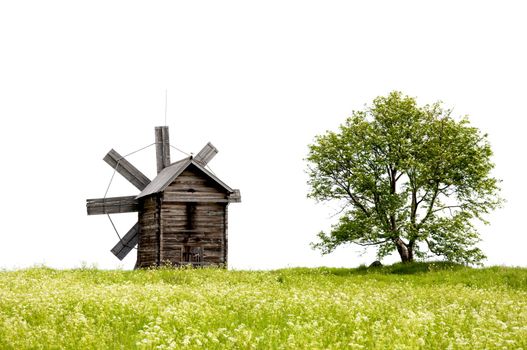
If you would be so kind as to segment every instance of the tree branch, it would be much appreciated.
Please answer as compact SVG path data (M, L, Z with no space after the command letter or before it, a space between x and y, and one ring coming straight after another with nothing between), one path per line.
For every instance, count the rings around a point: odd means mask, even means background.
M364 212L364 214L368 217L371 215L369 211L359 202L351 192L351 191L348 187L347 192L355 205Z
M411 210L410 219L412 225L415 226L417 213L417 209L419 204L419 202L417 202L417 191L414 187L412 190L411 206Z
M423 219L417 226L418 229L425 223L433 212L433 207L435 203L435 201L439 192L439 181L436 181L436 185L432 197L431 201L430 201L427 213Z
M440 252L436 251L431 247L432 245L428 239L425 240L425 241L427 245L427 246L430 251L431 252L437 256L441 256L442 254Z
M351 243L356 244L360 246L372 246L382 244L391 241L391 238L381 241L369 243L365 243L353 242Z
M390 226L389 219L388 219L384 210L382 207L380 198L379 194L375 191L373 191L375 206L374 204L375 211L377 214L380 220L384 221L385 225L386 225L385 228L388 232L390 230Z
M440 192L442 192L449 188L451 185L449 184L450 185L446 185L446 186L439 189Z
M339 180L337 176L333 175L332 178L337 185L348 194L354 205L357 207L368 217L371 215L369 211L366 208L351 191L349 184L344 184L340 181Z
M445 206L438 208L434 210L432 210L432 214L433 213L444 210L445 209L459 208L463 208L465 206L461 205L451 205L449 206Z
M429 190L426 190L425 194L417 201L417 205L418 205L428 196L429 192Z

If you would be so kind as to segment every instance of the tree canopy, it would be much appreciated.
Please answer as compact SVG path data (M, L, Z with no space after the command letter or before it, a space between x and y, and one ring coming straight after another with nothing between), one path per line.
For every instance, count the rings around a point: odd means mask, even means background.
M343 211L339 220L328 233L320 232L314 247L327 254L343 243L353 243L363 246L376 246L379 259L397 250L403 262L413 261L415 257L424 258L435 255L451 261L466 263L479 263L485 256L476 245L481 239L473 223L478 220L486 222L483 215L498 207L502 201L499 196L499 181L490 175L494 165L491 160L492 152L487 136L471 125L467 117L453 118L449 109L444 109L441 102L418 107L415 99L398 92L393 92L388 95L375 98L371 106L359 111L354 111L337 132L330 131L316 137L307 156L310 191L309 196L319 201L338 201Z

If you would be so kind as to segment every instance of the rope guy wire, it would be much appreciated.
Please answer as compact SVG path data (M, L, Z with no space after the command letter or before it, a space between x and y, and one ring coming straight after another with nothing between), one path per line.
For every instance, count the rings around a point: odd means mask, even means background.
M167 110L168 96L167 98L168 94L168 89L165 89L165 120L164 125L167 126Z
M190 154L186 152L185 152L178 148L172 145L170 145L170 147L180 152L181 153L185 154L186 156L190 156Z
M107 214L108 219L109 219L114 230L121 243L124 246L128 248L134 249L138 249L134 246L131 246L124 242L120 235L119 236L118 230L117 230L115 225L109 214Z
M129 153L124 156L122 156L119 160L119 161L122 160L122 159L139 152L152 146L156 144L154 143L156 142L152 143L139 149Z
M216 176L216 175L209 165L207 165L204 167L214 175Z
M107 194L111 185L116 172L118 167L119 167L121 160L122 160L129 156L139 152L148 148L156 144L155 143L155 142L136 150L125 155L118 159L110 180L105 193L103 200L106 199Z

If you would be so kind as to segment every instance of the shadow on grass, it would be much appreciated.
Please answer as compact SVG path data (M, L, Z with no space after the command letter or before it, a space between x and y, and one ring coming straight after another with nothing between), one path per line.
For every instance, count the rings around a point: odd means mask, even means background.
M453 271L467 268L465 265L449 262L437 261L439 262L424 262L402 263L397 263L392 265L373 267L369 267L362 265L356 268L333 268L329 267L311 268L298 268L288 269L296 272L297 273L310 273L317 272L322 274L341 276L377 274L392 275L409 275L420 274L439 271Z

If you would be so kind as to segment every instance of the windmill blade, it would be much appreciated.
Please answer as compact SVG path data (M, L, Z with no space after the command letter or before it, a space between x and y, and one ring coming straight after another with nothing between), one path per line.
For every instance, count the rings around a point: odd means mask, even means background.
M141 191L152 181L147 177L117 152L112 148L103 159L107 163L137 188Z
M111 250L111 251L119 260L123 260L126 256L135 246L138 242L139 234L139 223L137 222L121 239Z
M115 213L119 213L138 212L138 201L135 197L137 196L126 196L124 197L113 197L107 198L87 199L86 203L88 216L89 215L110 214Z
M215 148L209 141L202 149L194 158L194 160L204 166L206 166L210 160L214 158L214 157L218 152L217 148Z

